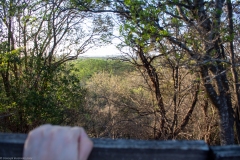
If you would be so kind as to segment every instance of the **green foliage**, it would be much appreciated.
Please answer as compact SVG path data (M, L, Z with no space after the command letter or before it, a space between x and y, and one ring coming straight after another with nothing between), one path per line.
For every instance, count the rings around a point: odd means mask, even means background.
M14 115L10 117L8 124L8 129L13 132L26 132L30 129L44 123L61 124L72 124L76 118L75 114L80 114L84 105L84 99L86 91L80 84L79 80L75 74L71 73L72 67L67 65L63 65L53 72L51 74L43 75L42 85L37 88L33 87L28 88L24 83L28 83L25 78L31 75L27 75L27 73L18 78L23 82L20 87L21 89L19 94L19 87L15 86L11 91L13 98L8 97L4 94L4 90L1 90L0 95L1 95L0 106L0 113L14 113ZM1 89L3 87L1 82Z
M83 1L57 1L53 4L50 0L40 1L18 1L0 1L0 12L2 20L0 30L0 90L0 115L11 115L6 121L7 130L13 132L27 132L35 127L44 123L61 124L73 124L83 110L86 89L80 84L79 77L75 74L73 66L65 63L73 59L93 45L102 45L106 43L95 38L108 39L109 31L112 26L107 16L102 19L101 15L97 16L93 16L90 14L74 12L74 13L69 10L62 10L66 7L70 7L75 2L75 8L86 11L86 7L93 6L101 7L101 5L96 5L95 1L89 0ZM86 21L90 17L95 26L85 29Z
M127 7L127 9L130 13L131 18L127 18L124 23L120 28L120 32L122 36L123 36L125 40L125 44L131 47L138 46L139 46L146 52L150 51L152 47L151 45L151 41L159 41L163 39L165 37L169 36L169 32L167 30L163 29L159 29L158 25L156 23L159 19L159 14L166 10L166 6L165 5L161 5L161 7L156 7L157 3L156 1L150 1L148 2L140 0L136 0L132 1L124 1L124 2ZM179 25L181 24L175 20L175 22Z
M42 1L28 1L32 4L12 1L0 1L0 9L2 22L5 26L0 28L0 33L5 35L1 37L0 50L0 115L14 114L7 118L7 130L14 132L26 132L42 123L63 124L72 125L78 122L91 131L92 135L97 137L105 134L119 134L112 137L157 138L167 139L174 138L198 138L209 136L216 119L212 112L202 114L199 112L191 117L187 110L193 100L196 89L194 85L201 80L212 77L211 82L218 80L213 87L217 91L236 93L226 84L225 89L221 89L219 75L224 75L227 70L227 77L232 80L231 75L227 69L232 65L222 62L204 60L213 58L223 60L219 53L228 54L228 43L234 41L234 45L238 48L236 40L239 28L236 26L234 33L229 33L229 27L221 21L227 17L228 12L208 2L194 4L190 1L125 0L121 1L97 0L82 0L56 1L56 5L52 6L52 2L48 0ZM70 55L76 51L84 51L89 43L102 45L111 41L112 31L114 25L110 14L93 14L102 11L107 8L112 13L117 12L121 23L119 30L125 42L119 46L129 47L137 54L133 59L142 75L137 75L132 65L118 60L94 59L82 59L69 63L64 63L74 58ZM192 127L180 128L183 134L173 133L181 126L181 120L191 119L193 123L185 122ZM201 65L207 66L206 77L195 76L201 71ZM210 97L200 88L199 94L206 103ZM90 33L84 31L89 20L93 23ZM193 133L192 128L199 128L205 132L199 133ZM199 107L206 105L199 101L195 104ZM160 111L162 107L166 109L166 113ZM65 8L74 8L74 12ZM90 17L85 24L85 17ZM98 39L91 39L95 34ZM162 106L158 99L163 99ZM212 119L207 124L206 118ZM239 26L237 19L234 25ZM65 51L56 52L60 48ZM166 123L161 122L166 117ZM174 136L178 134L178 137L171 137L170 134ZM77 23L81 27L74 27ZM217 67L215 71L211 66ZM231 102L231 98L225 102ZM76 45L81 47L75 49ZM68 47L70 51L65 52ZM158 90L162 93L156 94ZM2 32L3 27L6 33Z
M80 59L73 62L71 63L73 64L75 69L72 71L77 74L80 79L80 80L85 81L92 77L93 74L101 72L105 72L109 73L113 75L120 75L126 72L129 72L134 70L134 68L131 64L124 62L120 61L122 60L99 59L94 59L91 58L87 59Z

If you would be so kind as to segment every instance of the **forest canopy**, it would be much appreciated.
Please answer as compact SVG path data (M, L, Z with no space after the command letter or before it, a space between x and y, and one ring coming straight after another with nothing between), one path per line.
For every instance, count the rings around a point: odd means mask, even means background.
M1 0L0 5L0 117L1 119L0 130L8 132L21 132L25 133L39 125L45 123L68 125L82 125L92 137L151 139L165 140L170 139L202 139L211 144L219 144L226 145L240 142L240 114L239 51L240 2L228 0L214 0L210 1L200 0L119 0L115 1L105 0L33 0ZM120 57L107 59L84 59L78 58L91 48L105 45L111 43L114 38L120 40L116 47L123 53ZM118 28L118 34L114 34Z

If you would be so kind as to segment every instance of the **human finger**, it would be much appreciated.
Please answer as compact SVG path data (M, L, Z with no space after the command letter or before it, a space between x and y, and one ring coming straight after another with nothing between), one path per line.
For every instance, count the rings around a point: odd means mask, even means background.
M82 129L81 134L79 140L79 160L87 160L88 157L93 147L93 143L88 136L83 128Z
M40 149L43 143L42 140L46 133L45 132L52 127L51 126L50 124L46 124L44 125L43 125L31 131L30 131L24 144L24 149L23 156L26 157L32 157L33 159L33 155L35 157L37 157L39 152L39 147Z

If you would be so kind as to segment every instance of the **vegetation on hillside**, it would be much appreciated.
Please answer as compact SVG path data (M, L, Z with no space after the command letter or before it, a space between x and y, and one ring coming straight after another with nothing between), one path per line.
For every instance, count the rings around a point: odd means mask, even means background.
M90 78L96 73L106 72L111 74L114 75L121 75L127 72L130 72L134 70L134 68L131 64L127 63L123 63L120 59L115 59L115 60L103 58L87 58L85 59L79 59L72 62L71 62L76 70L74 72L79 78L82 81L86 80L86 81Z
M125 0L121 1L77 0L2 0L0 6L0 130L7 132L21 132L26 133L32 129L44 123L49 123L65 125L82 125L92 137L128 138L165 140L170 139L203 139L210 144L218 144L225 145L240 143L240 117L239 48L240 1L222 0L205 1L201 0L169 0L165 1L157 0ZM114 60L108 59L78 59L79 55L83 54L90 48L104 45L110 43L113 38L117 38L121 41L117 46L122 53L122 57ZM113 35L114 28L119 28L119 35Z

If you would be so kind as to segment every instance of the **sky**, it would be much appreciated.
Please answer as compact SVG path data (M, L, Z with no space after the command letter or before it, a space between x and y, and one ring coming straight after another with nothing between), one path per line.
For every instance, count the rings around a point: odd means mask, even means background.
M104 57L117 56L121 54L121 52L115 47L122 42L121 41L119 38L113 38L111 42L112 43L101 47L95 47L91 49L90 49L85 53L81 55L84 57ZM119 31L118 27L117 29L115 28L113 32L113 34L117 37L119 37Z
M80 56L87 57L107 57L120 55L120 51L114 46L116 45L111 44L113 45L107 45L103 47L95 49L91 49L89 50L85 53Z

